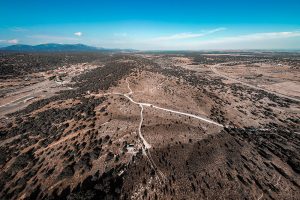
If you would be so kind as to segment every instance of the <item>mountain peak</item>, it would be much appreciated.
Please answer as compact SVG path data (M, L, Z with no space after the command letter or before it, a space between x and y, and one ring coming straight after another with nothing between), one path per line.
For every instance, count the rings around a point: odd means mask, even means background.
M45 44L33 45L17 44L1 48L0 49L0 50L5 51L9 51L28 52L69 52L67 51L74 52L90 52L95 51L106 50L103 48L99 48L82 44L64 44L52 43L49 43Z

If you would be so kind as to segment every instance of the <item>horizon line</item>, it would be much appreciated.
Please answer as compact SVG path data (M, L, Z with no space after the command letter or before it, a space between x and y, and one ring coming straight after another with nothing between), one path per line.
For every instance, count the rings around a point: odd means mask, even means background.
M18 44L14 44L4 45L0 47L1 52L2 50L2 49L7 47L14 46L22 45L31 46L35 46L51 44L66 45L82 45L91 47L95 48L99 48L99 50L103 49L112 50L116 49L123 50L133 50L142 52L157 51L155 52L176 51L188 51L192 52L205 51L300 51L300 48L225 48L205 49L197 49L199 50L192 49L194 50L188 49L166 49L162 50L158 49L152 49L144 50L133 48L115 48L100 46L95 46L87 44L81 43L55 43L51 42L49 43L30 44L22 43ZM15 50L11 50L9 51L13 51ZM5 50L8 51L10 50ZM21 52L23 51L18 51Z

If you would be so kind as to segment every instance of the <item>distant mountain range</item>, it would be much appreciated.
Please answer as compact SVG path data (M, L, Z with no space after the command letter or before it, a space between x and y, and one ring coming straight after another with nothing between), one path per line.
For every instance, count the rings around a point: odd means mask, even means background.
M48 43L50 44L30 45L18 44L0 48L0 51L5 51L24 52L92 52L111 51L129 51L131 52L136 50L130 49L111 49L101 48L86 45L82 44L64 44Z

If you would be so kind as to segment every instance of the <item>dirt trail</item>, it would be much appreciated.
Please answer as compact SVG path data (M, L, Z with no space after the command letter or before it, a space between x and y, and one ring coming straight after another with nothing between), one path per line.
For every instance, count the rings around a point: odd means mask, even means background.
M149 150L151 146L145 139L142 134L141 130L143 121L144 120L143 115L144 106L164 111L173 113L190 117L209 123L213 124L217 126L223 127L223 125L206 118L195 115L188 113L173 110L165 108L160 107L149 103L143 103L134 101L134 100L129 96L133 94L133 92L127 79L126 78L127 87L129 91L129 92L124 94L118 92L110 93L98 94L94 96L102 96L117 95L125 97L131 102L139 106L141 110L140 111L140 121L138 129L138 133L139 137L141 140L143 145L142 147L143 153L147 158L151 165L154 170L160 175L159 180L164 179L162 180L166 180L166 177L163 172L160 171L156 165L152 158Z
M151 147L151 146L144 138L141 132L141 128L143 120L143 112L144 106L161 110L168 112L175 113L181 115L183 115L197 119L205 122L213 124L220 127L224 127L223 125L211 120L210 119L195 115L188 113L177 111L165 108L160 107L149 103L143 103L134 101L129 95L133 94L133 92L127 80L128 79L126 79L128 90L129 88L129 93L127 93L123 94L118 92L112 93L108 93L100 94L100 96L117 95L123 96L125 97L133 103L137 105L141 108L141 112L140 113L141 119L139 124L139 128L138 130L139 136L142 141L145 148L146 149L150 149ZM94 95L97 96L99 95Z

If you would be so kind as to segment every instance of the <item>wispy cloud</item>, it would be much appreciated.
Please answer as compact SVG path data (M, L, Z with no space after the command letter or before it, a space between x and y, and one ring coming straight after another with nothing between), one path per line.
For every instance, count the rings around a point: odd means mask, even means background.
M204 41L201 43L208 43L206 44L213 43L224 43L237 42L256 41L265 40L278 39L282 39L295 37L299 37L300 35L300 31L292 31L290 32L273 32L259 33L255 33L251 34L234 36L235 37L229 37L217 38L213 40Z
M68 37L60 36L44 35L33 35L29 36L26 37L30 38L39 39L46 40L48 42L57 42L72 41L78 41L79 39L80 38Z
M117 37L126 37L129 35L125 32L121 32L123 33L114 33L113 35Z
M157 41L161 41L176 40L187 39L203 37L214 33L226 30L226 28L216 28L218 29L214 29L200 33L180 33L172 35L166 36L157 37L152 39L152 40Z
M299 43L290 41L300 41L300 31L283 31L281 32L270 32L256 33L241 35L229 36L223 37L219 37L211 39L188 41L180 41L169 43L164 43L159 46L164 45L162 49L171 49L190 50L213 49L258 49L263 48L263 49L286 48L300 48ZM159 45L158 43L155 45Z
M300 41L300 30L296 30L294 31L268 32L246 34L240 35L238 34L229 36L225 36L203 37L197 34L197 38L195 35L179 35L171 37L173 39L165 40L136 39L130 40L119 40L114 42L110 41L110 45L134 48L144 50L187 50L220 49L265 49L288 48L300 48L300 43L296 41ZM205 34L211 34L220 30L213 30L205 32ZM193 38L189 40L182 39L180 38Z
M14 27L10 29L11 31L16 32L25 32L29 30L21 27Z
M12 44L16 44L20 41L17 39L12 39L10 40L0 40L0 43Z
M10 44L17 44L19 42L18 39L14 39L6 41Z
M83 33L81 32L75 32L74 35L79 37L82 36Z

